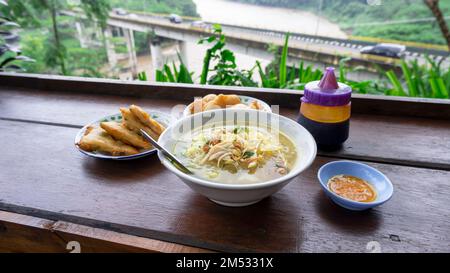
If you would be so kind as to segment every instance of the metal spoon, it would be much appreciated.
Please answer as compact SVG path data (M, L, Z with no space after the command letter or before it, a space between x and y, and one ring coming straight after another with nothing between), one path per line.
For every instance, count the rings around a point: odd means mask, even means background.
M162 152L163 155L176 167L181 171L187 174L192 174L194 173L187 168L174 156L168 151L157 143L151 136L144 131L145 130L140 129L141 132L145 139L146 139L157 149Z

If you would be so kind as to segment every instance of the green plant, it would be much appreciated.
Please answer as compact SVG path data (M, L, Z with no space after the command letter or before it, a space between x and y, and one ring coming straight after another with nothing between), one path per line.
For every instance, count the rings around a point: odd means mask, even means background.
M67 49L63 42L65 37L61 30L60 20L61 20L59 13L60 10L71 8L71 4L66 0L30 0L26 1L11 1L11 7L9 10L9 14L12 18L16 18L26 25L33 27L39 27L46 26L52 35L48 40L51 44L47 48L46 56L45 60L49 66L59 66L61 74L65 75L69 74L67 60ZM105 27L108 14L110 8L107 0L80 0L78 5L90 19L94 18L98 20L101 26ZM46 21L41 19L43 14L49 15L51 25L41 24Z
M141 71L143 72L140 72L137 74L139 82L140 81L147 81L147 75L145 71Z
M256 61L256 65L258 69L262 87L267 88L282 88L303 90L306 83L310 81L320 80L322 73L320 70L314 68L310 65L305 66L305 62L301 61L297 69L296 65L290 69L287 64L288 54L288 48L289 34L286 34L284 44L280 55L278 56L279 49L270 48L270 51L274 53L274 61L266 67L266 71L264 71L259 61Z
M401 62L401 66L402 74L400 78L391 70L386 72L386 76L392 85L392 88L387 89L385 93L387 95L418 97L441 98L449 98L450 82L450 68L444 69L441 68L441 64L434 61L427 57L427 63L422 65L418 64L417 60L408 62L404 61Z
M187 68L183 62L181 57L178 53L179 64L178 69L175 64L176 63L172 63L172 67L168 66L170 65L164 64L164 65L162 70L156 70L155 80L159 82L185 83L193 84L194 82L192 78L193 73L189 72ZM145 79L140 79L143 77L139 77L140 81ZM146 80L146 75L145 78Z
M225 35L222 33L222 29L220 25L216 24L213 27L213 34L209 37L200 40L198 43L201 44L207 43L212 45L206 52L203 63L202 72L200 78L200 84L222 85L235 86L257 86L257 83L252 80L253 73L253 69L249 70L239 70L237 67L234 53L230 49L225 49L226 41ZM214 62L214 66L211 70L210 66ZM209 77L210 72L214 73Z
M0 71L11 71L24 70L20 63L21 61L32 62L35 60L23 55L18 45L19 40L20 38L17 31L20 26L2 13L0 13ZM7 7L8 3L5 1L0 1L0 5Z
M386 89L383 85L379 80L355 81L351 80L347 78L347 74L348 70L355 72L364 69L364 67L347 68L346 63L352 59L348 57L344 57L339 62L339 82L345 83L351 87L354 93L369 94L383 94Z

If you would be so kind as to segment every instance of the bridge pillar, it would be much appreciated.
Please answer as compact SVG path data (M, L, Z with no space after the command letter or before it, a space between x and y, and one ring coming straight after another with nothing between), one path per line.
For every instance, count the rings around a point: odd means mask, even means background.
M178 42L179 48L179 53L183 63L189 70L189 65L188 58L189 54L188 53L188 45L186 41L180 41Z
M79 21L75 22L75 25L77 33L77 37L80 43L80 47L83 48L87 48L87 40L86 40L84 24L81 22L77 22Z
M111 69L114 69L117 64L117 55L116 55L114 43L112 41L113 36L112 33L112 28L109 26L107 26L104 31L105 44L106 48L108 63Z
M162 68L164 64L163 55L160 41L157 39L153 39L150 43L150 49L152 61L152 64L154 71L162 69Z
M129 63L133 77L137 75L137 60L136 51L135 47L133 30L131 29L125 29L124 31L124 35L126 42L128 54Z

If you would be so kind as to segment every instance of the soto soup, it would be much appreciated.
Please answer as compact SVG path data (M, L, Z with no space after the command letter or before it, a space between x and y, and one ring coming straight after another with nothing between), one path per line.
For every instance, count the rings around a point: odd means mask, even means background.
M297 157L297 151L292 141L284 133L259 126L248 126L225 125L213 126L207 127L202 127L182 135L175 145L174 153L187 167L193 171L195 176L214 182L230 184L244 184L259 183L275 179L287 175L294 165Z

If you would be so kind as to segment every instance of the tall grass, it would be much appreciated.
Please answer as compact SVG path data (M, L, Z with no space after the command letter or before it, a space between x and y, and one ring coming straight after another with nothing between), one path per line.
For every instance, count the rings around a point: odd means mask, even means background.
M399 78L392 70L386 72L386 76L392 86L385 91L386 96L387 95L417 97L434 98L449 98L450 80L450 68L444 69L441 68L441 63L436 62L427 57L425 64L419 65L418 61L416 60L408 62L404 61L401 62L401 69L402 73Z

